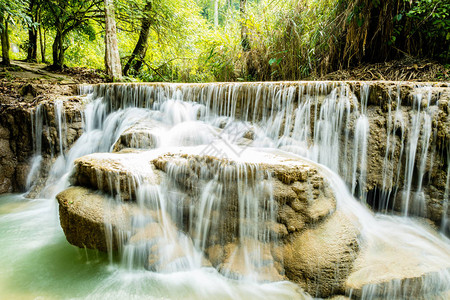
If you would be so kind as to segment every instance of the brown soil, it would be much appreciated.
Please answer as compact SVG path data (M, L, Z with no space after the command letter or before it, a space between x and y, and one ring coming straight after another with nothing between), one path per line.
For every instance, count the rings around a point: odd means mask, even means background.
M83 83L97 83L106 82L105 76L102 71L84 68L66 68L61 72L53 72L48 70L46 65L42 64L22 62L23 61L13 61L11 67L5 68L0 67L0 112L4 107L19 103L25 105L35 105L41 101L58 97L56 96L73 95L77 93L77 85Z
M368 64L349 69L336 71L325 75L316 79L323 80L365 80L369 81L376 80L399 81L418 81L425 82L450 81L450 65L443 65L432 61L416 59L409 57L408 58L381 63Z
M93 84L97 83L108 82L103 71L79 67L66 68L60 72L49 71L46 64L31 63L19 61L13 61L11 67L7 68L0 68L0 111L6 106L20 103L24 105L34 105L40 101L54 98L63 95L74 95L76 92L76 85L83 83L89 83ZM307 78L311 80L378 80L401 81L450 81L450 65L443 65L427 60L420 60L409 57L405 59L381 63L362 65L358 67L349 69L336 71L317 78Z

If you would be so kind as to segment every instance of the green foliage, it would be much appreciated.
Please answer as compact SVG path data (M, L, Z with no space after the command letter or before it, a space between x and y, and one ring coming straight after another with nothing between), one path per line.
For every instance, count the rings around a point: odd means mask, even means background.
M104 46L103 39L98 36L101 34L102 29L94 24L88 24L87 26L83 26L69 34L66 40L66 45L67 49L65 54L66 60L68 66L86 66L97 69L101 69L104 68Z
M2 0L0 3L0 13L14 26L16 21L22 22L26 24L30 24L33 22L26 13L26 1L14 0ZM0 23L0 31L4 29L4 24Z
M90 20L98 17L99 9L99 5L104 1L96 0L73 0L69 1L47 0L43 0L42 4L44 8L43 23L45 26L67 33L75 29L79 29L84 26L88 26Z
M82 35L88 38L88 41L92 42L96 40L96 37L97 33L93 25L94 24L86 23L84 25L83 23L80 27L76 28L77 33L80 35Z
M327 57L330 52L330 41L333 41L333 33L329 30L333 28L337 6L336 1L263 1L252 4L249 9L249 18L252 23L249 27L251 31L252 55L246 60L247 70L253 70L255 80L296 80L317 74L319 69L328 63Z
M198 78L196 81L209 81L213 80L220 81L232 81L236 79L235 69L238 60L242 57L240 45L239 30L238 22L229 22L220 30L210 30L208 35L203 36L199 43L200 46L204 49L200 54L198 58L199 72L203 73Z
M159 81L188 81L192 82L250 80L296 80L307 77L317 77L324 73L366 62L382 61L407 55L439 59L445 63L450 55L450 1L435 0L248 0L244 16L239 9L240 0L218 0L218 26L214 25L214 0L115 0L118 43L123 66L128 60L138 41L142 20L146 16L151 17L149 39L140 71L126 80ZM46 32L47 57L51 58L53 42L58 33L64 33L65 63L69 66L85 66L99 69L104 67L104 27L103 0L38 0L43 2L41 23L35 26L41 26ZM0 0L0 11L7 12L15 26L11 31L11 42L17 45L24 44L27 39L27 17L25 13L27 0ZM241 44L241 25L248 29L249 51L243 51ZM150 3L151 10L144 10Z
M441 53L438 54L439 57L445 59L450 59L450 48L448 47L450 39L450 1L434 0L419 0L413 2L409 10L405 11L405 16L414 21L414 29L411 35L418 32L423 33L426 39L432 43L427 45L429 47L437 47Z

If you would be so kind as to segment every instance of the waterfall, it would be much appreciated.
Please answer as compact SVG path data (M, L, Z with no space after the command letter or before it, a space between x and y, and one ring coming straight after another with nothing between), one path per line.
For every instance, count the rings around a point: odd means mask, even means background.
M98 190L111 195L111 206L107 212L112 215L115 205L134 199L140 211L132 216L132 230L121 232L119 250L122 267L130 271L144 268L159 273L196 272L200 269L256 285L263 281L277 281L285 278L272 251L281 242L270 226L276 223L279 204L274 199L273 174L260 166L268 157L265 153L306 161L324 173L336 199L336 210L345 213L360 231L358 242L365 258L376 266L377 250L394 256L396 247L403 254L420 257L434 268L448 265L449 240L414 221L409 216L427 216L427 185L432 175L432 161L428 157L442 155L433 149L433 131L437 105L429 88L419 85L412 88L411 104L402 95L401 84L389 86L389 92L376 96L376 83L285 82L279 83L165 84L139 84L82 86L79 90L84 102L82 117L83 133L70 148L66 139L70 121L65 117L63 100L53 104L58 141L56 160L49 172L41 197L52 198L69 186L76 160L85 156L111 164L110 174L97 169L95 179ZM379 295L389 298L413 295L407 288L415 284L422 288L423 295L441 292L450 282L450 272L446 269L431 275L426 274L420 283L389 282L389 286L373 285L365 286L358 297L374 299ZM39 105L33 116L34 157L27 185L31 188L39 171L42 158L43 112ZM447 148L446 182L442 200L443 212L440 221L443 233L447 227L450 167ZM156 160L164 154L175 155L185 148L183 155L155 170L147 162ZM110 265L114 265L114 227L105 222ZM225 243L228 257L219 264L209 263L207 257ZM158 171L167 174L161 182L149 182L147 177L157 178ZM373 213L366 207L370 205L387 214ZM120 159L120 155L132 153L133 159ZM227 226L233 237L228 236L220 226ZM403 218L391 214L392 210L400 210ZM215 157L218 161L214 166L208 157ZM380 192L379 199L373 199L376 192ZM315 201L311 195L306 202Z
M376 140L370 138L370 130L374 125L369 123L368 109L369 99L374 92L373 83L362 83L354 87L352 83L314 82L219 84L146 84L81 86L80 93L88 94L83 124L85 133L79 143L85 143L84 150L70 150L64 159L64 137L67 127L61 101L55 102L55 119L59 144L59 167L53 166L48 182L60 179L76 158L89 153L110 151L122 132L144 117L130 117L132 113L126 112L131 108L153 110L154 120L159 120L159 132L150 137L150 142L158 147L179 146L190 146L211 143L217 135L212 128L207 132L202 130L209 126L224 127L237 119L254 134L252 146L274 147L298 154L325 165L341 175L354 195L365 204L368 192L378 194L375 207L386 210L401 208L404 215L427 215L424 191L424 180L430 180L433 161L427 157L436 155L430 143L433 134L432 123L436 116L436 102L432 100L432 93L429 86L417 85L413 87L411 107L406 109L407 103L401 97L401 84L390 87L384 103L387 108L385 140L386 146L381 155L379 174L367 174L371 154L369 149ZM36 152L28 185L40 168L39 137L36 141ZM97 141L95 129L106 130L107 134L102 134L101 147L93 145L90 139ZM374 176L379 176L376 189L372 192ZM391 101L392 91L396 91L396 102ZM35 123L32 130L39 131L41 125ZM172 138L161 139L162 132ZM197 132L206 132L200 136ZM168 119L160 120L165 115ZM109 122L104 124L107 117Z

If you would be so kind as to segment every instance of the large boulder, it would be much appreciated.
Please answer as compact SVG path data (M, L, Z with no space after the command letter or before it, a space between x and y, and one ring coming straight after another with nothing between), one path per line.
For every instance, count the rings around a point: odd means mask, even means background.
M107 196L83 187L72 187L56 195L59 204L60 222L66 237L70 243L81 248L96 249L102 251L116 251L125 245L130 251L145 255L145 264L147 268L159 271L167 271L176 268L170 266L190 254L194 251L192 243L189 238L181 233L168 215L163 212L143 208L134 203L118 202Z
M162 222L151 222L141 228L135 228L128 232L129 244L139 249L152 245L147 251L149 258L145 264L153 270L170 270L173 260L183 264L186 253L180 250L192 247L186 242L182 248L173 238L169 241L161 237L165 231L172 232L171 236L181 236L172 228L180 228L193 239L195 244L219 271L230 277L237 278L251 276L263 281L272 281L288 279L301 283L311 291L319 289L325 281L313 280L313 271L307 272L305 266L315 264L315 256L304 256L303 260L292 259L296 254L289 247L303 238L317 240L315 252L319 254L319 241L326 235L341 240L343 249L337 248L335 257L323 257L324 265L329 258L329 266L322 266L324 277L330 278L345 267L331 267L340 259L344 259L346 270L351 262L350 257L340 258L339 254L346 255L346 245L356 252L355 234L342 235L335 223L336 200L333 192L317 166L313 164L282 152L267 152L249 149L238 158L219 158L201 154L202 147L172 149L167 152L156 150L145 152L122 151L118 153L88 155L77 160L73 180L75 184L101 190L114 195L120 195L123 200L139 200L139 187L150 184L158 185L170 198L165 210L172 213L165 217L173 225L161 227ZM71 197L81 197L70 190L59 195L62 223L70 234L68 223L80 223L72 227L85 226L82 218L77 219L67 213L70 201L81 205L87 201L67 200ZM342 290L341 284L325 288L317 295L328 295L331 290ZM170 244L172 254L161 260L157 258ZM209 211L205 210L208 205L204 196L215 197ZM84 240L75 242L73 235L68 240L77 245L88 245ZM106 212L88 206L81 212L93 209L101 214ZM254 211L260 217L256 218L244 211ZM205 229L204 224L211 224L209 229ZM352 231L344 226L342 231ZM130 182L136 184L130 189ZM99 244L105 243L99 238ZM252 199L247 204L246 199Z
M82 248L97 249L101 251L116 250L123 242L125 237L129 236L131 232L131 218L133 207L128 204L114 205L111 200L107 197L98 193L82 187L72 187L57 195L59 207L60 222L67 240L72 244Z
M358 242L358 237L359 231L351 221L343 214L338 212L316 227L308 229L302 232L294 233L285 240L283 248L283 254L286 276L291 280L299 284L306 291L314 296L326 297L336 294L343 294L345 291L345 281L352 269L354 261L358 254L359 247Z

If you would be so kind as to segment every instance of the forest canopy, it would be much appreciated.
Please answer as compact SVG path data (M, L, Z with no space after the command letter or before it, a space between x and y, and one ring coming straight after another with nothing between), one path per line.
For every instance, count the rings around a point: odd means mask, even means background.
M123 74L131 80L201 82L212 81L259 80L297 80L367 63L381 62L408 57L431 59L442 64L450 64L450 2L438 0L336 0L116 0L113 4L119 54ZM48 63L51 68L60 70L67 66L81 66L99 69L105 69L105 0L0 0L0 32L3 64L8 64L8 59Z

